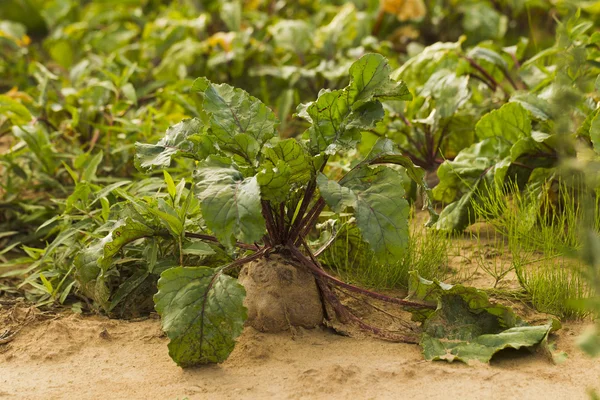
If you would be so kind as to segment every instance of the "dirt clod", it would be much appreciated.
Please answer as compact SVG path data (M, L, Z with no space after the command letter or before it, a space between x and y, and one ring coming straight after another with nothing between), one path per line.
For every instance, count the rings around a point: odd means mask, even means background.
M239 282L245 287L247 294L244 304L248 309L248 324L258 330L264 332L276 332L285 331L295 327L312 328L322 324L324 316L322 304L315 279L311 273L294 265L278 254L255 261L245 266L240 273Z

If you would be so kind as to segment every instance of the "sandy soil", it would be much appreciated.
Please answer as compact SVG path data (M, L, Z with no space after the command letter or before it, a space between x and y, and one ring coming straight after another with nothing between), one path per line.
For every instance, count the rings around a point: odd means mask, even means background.
M23 327L13 340L0 346L0 399L243 399L439 399L587 399L586 388L593 384L600 389L600 361L590 359L577 350L574 342L584 325L568 325L558 337L558 347L568 352L570 358L562 365L553 365L544 355L513 351L498 355L490 365L471 366L423 361L418 345L392 343L371 339L352 339L336 335L324 329L304 330L294 334L262 334L247 327L230 359L220 365L183 370L175 365L168 356L167 340L161 332L158 319L153 318L136 322L119 321L97 316L83 317L72 313L44 314L21 307L7 309L0 309L0 335L5 329Z

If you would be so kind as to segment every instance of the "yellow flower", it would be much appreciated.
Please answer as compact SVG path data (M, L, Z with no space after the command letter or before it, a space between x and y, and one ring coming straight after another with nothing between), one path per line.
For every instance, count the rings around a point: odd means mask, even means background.
M423 0L381 0L380 6L384 12L395 15L401 21L420 19L426 15L426 8Z
M23 37L19 40L17 40L17 44L22 47L27 46L31 43L31 40L29 36L25 35L23 35Z
M208 46L215 47L220 46L222 50L229 53L232 49L232 43L235 36L235 32L218 32L213 35L207 39Z

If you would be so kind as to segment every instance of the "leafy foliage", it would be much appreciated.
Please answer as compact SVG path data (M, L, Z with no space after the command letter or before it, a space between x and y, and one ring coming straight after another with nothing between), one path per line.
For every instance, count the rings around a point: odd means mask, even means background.
M156 309L161 316L163 329L170 339L169 350L171 357L182 367L199 364L223 362L234 348L236 338L241 333L246 316L246 310L242 303L245 293L244 288L234 279L217 270L205 267L178 267L164 271L158 283L158 292L155 296Z
M423 321L424 332L420 344L426 359L431 360L462 361L466 363L477 361L487 363L499 351L508 348L530 347L539 344L546 339L549 332L561 326L557 320L546 325L536 326L529 326L523 321L508 307L490 303L488 297L484 291L460 285L449 285L434 281L427 281L413 272L409 281L409 298L437 301L437 310L425 313L421 312L414 314L415 318Z
M445 0L375 1L290 1L116 2L61 0L7 0L0 5L0 260L3 278L20 277L27 296L40 304L62 304L77 296L107 314L129 318L149 312L155 299L174 359L182 365L222 361L230 353L245 317L242 288L230 277L235 266L271 251L289 251L329 285L336 281L310 256L341 244L314 227L351 227L352 240L379 265L405 258L410 244L408 210L418 187L431 217L428 225L442 231L461 231L480 217L491 217L481 201L492 187L513 187L517 190L543 188L547 178L560 179L561 159L597 161L600 156L597 6L585 3L576 13L571 3L463 1L460 5ZM556 34L538 30L562 16ZM446 205L438 219L432 199Z
M331 203L335 212L354 212L361 234L382 262L404 254L408 240L408 203L397 189L404 184L399 171L384 164L404 165L418 184L423 184L423 173L406 158L397 153L390 142L383 140L365 160L338 181L326 177L328 159L361 139L360 133L383 117L382 99L410 99L405 83L392 81L389 77L391 71L385 58L377 54L367 54L354 63L350 70L350 82L346 88L335 91L322 91L316 101L299 107L300 113L312 123L301 140L277 140L275 133L277 120L273 112L257 99L226 84L216 85L203 78L196 80L191 88L202 96L200 117L184 121L168 129L164 137L155 145L137 144L136 165L143 171L169 167L177 156L195 159L192 189L186 190L186 179L176 186L170 174L164 173L168 196L164 199L144 198L139 200L120 189L115 189L116 194L125 199L121 215L131 215L115 222L108 235L92 244L75 257L76 277L84 292L108 313L127 294L155 273L157 246L175 249L176 256L165 259L154 301L170 340L170 355L181 366L223 361L232 350L246 317L243 305L244 291L236 281L223 273L228 269L283 247L293 254L301 254L296 247L314 227L326 203ZM142 266L115 291L111 291L107 279L121 270L113 256L128 246L153 254L153 263L147 270ZM194 246L190 238L205 240L235 257L236 248L257 251L252 255L224 264L218 258L204 268L190 265L195 256L213 255L216 250ZM349 199L340 206L329 188L344 188ZM314 263L308 268L321 268Z
M473 204L486 196L486 189L514 185L520 190L540 184L545 178L559 169L559 156L574 156L578 150L573 146L577 137L586 137L587 144L593 146L590 132L595 128L593 123L598 102L589 103L586 99L594 98L594 83L600 71L592 60L598 56L597 37L588 30L593 26L585 22L579 22L578 15L559 26L556 45L540 53L520 66L520 73L525 85L536 85L531 91L518 90L514 92L507 103L481 117L475 126L475 133L480 141L460 151L453 160L445 161L438 170L439 184L434 190L434 198L449 204L440 216L437 227L444 230L461 231L476 220ZM571 70L574 77L568 77ZM559 57L563 53L569 57ZM553 68L548 69L550 62Z

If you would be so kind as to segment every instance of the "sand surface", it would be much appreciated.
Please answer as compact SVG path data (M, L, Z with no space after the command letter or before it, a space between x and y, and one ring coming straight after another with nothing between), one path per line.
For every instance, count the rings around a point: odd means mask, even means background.
M559 348L568 352L569 359L561 365L553 365L544 355L518 351L501 352L489 365L468 366L461 363L425 362L417 345L391 343L373 339L353 339L337 335L325 329L305 330L296 333L264 334L247 327L230 358L223 364L183 370L170 361L167 348L168 341L161 332L159 321L154 318L133 322L114 320L98 316L81 316L67 312L56 314L43 314L25 307L4 307L0 312L0 334L6 329L21 329L12 341L0 345L0 399L241 399L554 399L587 399L586 389L594 384L600 389L600 360L590 359L576 349L575 340L585 325L567 325L556 338Z

